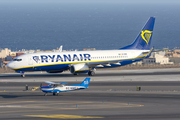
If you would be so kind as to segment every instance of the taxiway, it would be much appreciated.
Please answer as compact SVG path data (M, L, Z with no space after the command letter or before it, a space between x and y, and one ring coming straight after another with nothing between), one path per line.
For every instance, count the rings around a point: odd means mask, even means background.
M30 89L35 86L38 87L42 82L47 80L57 82L66 82L70 84L80 84L87 75L73 76L68 73L60 74L34 73L28 73L25 78L21 78L18 74L0 74L0 119L7 120L12 119L25 120L23 119L30 120L35 119L39 120L52 119L99 119L107 120L112 119L117 119L115 120L124 119L137 120L141 119L150 120L154 119L163 120L165 119L178 120L180 119L180 83L179 76L180 78L180 73L179 69L156 69L152 70L141 70L119 71L98 71L94 77L93 75L88 89L84 90L68 92L61 93L59 96L53 96L52 94L48 94L48 96L44 96L44 95L40 90L32 91ZM25 91L25 85L28 85L29 89L28 91ZM136 91L137 86L141 87L141 91Z

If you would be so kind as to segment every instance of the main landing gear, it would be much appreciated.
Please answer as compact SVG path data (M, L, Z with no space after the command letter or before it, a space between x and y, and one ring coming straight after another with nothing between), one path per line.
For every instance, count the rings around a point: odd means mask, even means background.
M55 92L53 92L53 96L57 96L55 95L59 96L59 91Z
M79 74L80 73L75 73L73 74L78 76Z
M53 93L53 96L59 96L59 93Z
M95 72L94 71L90 71L89 70L88 75L91 76L95 75Z
M53 93L53 96L57 96L55 95L59 96L59 93ZM47 96L47 93L45 93L44 96Z

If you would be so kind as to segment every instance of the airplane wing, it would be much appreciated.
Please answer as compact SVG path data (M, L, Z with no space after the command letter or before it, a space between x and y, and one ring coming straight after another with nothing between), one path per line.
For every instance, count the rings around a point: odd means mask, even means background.
M88 65L88 66L93 68L96 67L100 68L106 66L111 66L111 64L122 65L118 62L121 62L121 60L115 60L115 61L101 62L94 64L95 63L89 64Z
M43 81L46 83L51 84L55 84L53 82L47 81Z
M116 60L114 61L109 61L106 63L107 62L93 64L92 62L92 64L88 64L88 66L93 68L94 67L98 67L99 68L107 66L111 66L111 64L117 65L121 65L120 61L121 63L121 60ZM150 57L151 54L154 48L153 46L150 51L145 53L144 54L144 55L138 57L144 58L146 58Z
M67 83L59 83L62 84L69 84Z
M44 81L45 83L52 84L69 84L67 83L56 83L48 81Z

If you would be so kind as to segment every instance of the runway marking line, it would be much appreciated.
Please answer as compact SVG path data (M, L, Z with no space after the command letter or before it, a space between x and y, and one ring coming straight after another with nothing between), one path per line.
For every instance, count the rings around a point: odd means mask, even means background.
M51 111L49 110L25 110L21 111L6 111L0 112L1 113L15 113L24 112L28 112L41 111Z
M72 109L70 110L85 109L99 109L110 108L114 108L131 107L142 107L145 105L135 104L124 103L110 102L93 102L89 101L83 102L79 101L81 102L66 102L58 103L60 102L54 103L50 102L46 102L39 104L38 103L40 102L36 101L20 101L18 102L2 103L0 104L7 104L1 107L12 108L10 109L14 108L18 108L17 107L22 109L26 108L33 109L48 109L49 111L56 110L68 110ZM22 107L17 106L17 104L15 103L22 103L24 102L25 104L21 105ZM59 104L64 104L64 106L60 106L60 107L57 106ZM10 103L12 107L8 107L9 105ZM56 105L55 107L51 106L53 105ZM34 102L32 105L31 102ZM75 106L78 104L78 107ZM0 113L4 113L5 112L0 112ZM27 104L28 102L31 104ZM38 102L37 104L35 103ZM14 103L14 105L12 104ZM14 112L16 112L15 110ZM40 106L41 105L43 106ZM89 106L91 107L88 107ZM8 114L8 111L7 112Z
M34 104L36 103L32 104L26 104L26 106L35 105L50 105L63 104L63 105L66 104L70 105L77 104L84 104L87 103L85 104L90 103L88 104L93 103L95 102L72 102L74 103L70 102L66 102L58 103L60 102L54 103L48 103L46 102L42 103L41 101L41 104Z
M160 96L163 97L174 97L172 96Z
M108 71L115 72L122 72L122 70L110 70Z
M54 114L56 115L25 115L23 116L34 117L48 118L53 118L66 119L83 119L92 118L90 119L95 118L103 118L105 117L91 116L86 116L76 115L72 115L58 114L60 115Z
M175 71L180 71L179 69L175 69Z
M83 103L78 104L78 107L77 108L75 107L76 103L63 103L66 105L70 105L67 107L68 106L64 106L60 108L58 107L59 108L53 107L42 107L45 108L49 109L53 110L53 109L55 110L60 109L58 110L65 109L63 110L76 109L99 109L108 108L112 108L127 107L142 107L145 105L135 104L121 103L106 102L102 103L103 102L97 102L94 104L81 104ZM85 107L87 106L92 106L89 108ZM48 105L47 103L46 105Z
M23 103L32 102L36 102L34 101L17 101L19 102L14 102L4 103L0 103L1 104L10 104L19 103Z
M140 118L139 119L145 118L143 119L152 118L166 118L166 119L171 117L171 119L174 119L172 117L176 117L177 118L179 116L180 116L180 115L166 115L162 116L164 115L156 115L158 116L154 115L155 116L151 115L153 116L146 115L148 116L144 115L146 116L130 116L116 117L109 117L109 119L116 119L114 118L118 119L116 118L121 119L133 119L131 118L136 119Z

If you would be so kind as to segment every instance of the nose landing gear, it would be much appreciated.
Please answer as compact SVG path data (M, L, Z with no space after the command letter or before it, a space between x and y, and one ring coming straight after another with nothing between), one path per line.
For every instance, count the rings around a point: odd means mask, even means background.
M25 74L21 74L21 77L25 77Z

